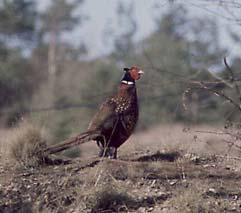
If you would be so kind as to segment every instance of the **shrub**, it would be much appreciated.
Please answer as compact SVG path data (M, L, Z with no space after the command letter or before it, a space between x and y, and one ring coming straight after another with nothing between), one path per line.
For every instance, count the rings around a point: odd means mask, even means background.
M10 150L10 153L13 159L18 163L27 167L35 167L43 163L43 159L41 156L40 150L46 147L47 145L47 137L43 129L41 129L38 127L28 124L26 124L21 126L17 129L15 137Z

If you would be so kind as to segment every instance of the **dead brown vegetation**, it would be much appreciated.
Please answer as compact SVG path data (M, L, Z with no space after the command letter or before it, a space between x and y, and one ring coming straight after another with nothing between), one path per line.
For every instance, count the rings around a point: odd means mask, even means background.
M46 147L47 145L47 139L42 130L37 127L31 125L27 125L23 127L20 127L21 129L16 130L16 133L15 138L12 144L11 149L10 151L13 158L15 160L20 164L24 165L25 166L37 166L37 165L42 163L41 161L41 157L37 155L38 151Z
M0 166L0 211L7 212L26 211L41 212L168 212L226 212L231 211L236 212L240 211L241 197L240 187L241 169L239 160L225 156L226 144L219 141L224 136L219 136L196 132L196 130L203 130L211 127L198 127L191 129L187 132L183 131L183 126L179 125L158 127L133 137L122 147L119 160L102 159L94 157L93 149L96 145L91 143L83 145L81 149L84 155L81 159L74 159L67 164L36 167L14 167L12 161L1 161ZM215 154L215 146L219 146L219 150ZM237 156L234 151L228 154L232 153L232 157ZM194 132L198 136L193 138ZM157 136L162 133L162 138ZM210 149L212 143L213 149Z

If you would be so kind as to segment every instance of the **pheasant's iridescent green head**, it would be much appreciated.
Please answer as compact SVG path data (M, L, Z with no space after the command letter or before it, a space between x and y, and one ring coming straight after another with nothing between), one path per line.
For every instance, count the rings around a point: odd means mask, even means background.
M126 72L125 73L123 77L121 82L124 83L131 84L135 82L137 80L139 80L144 73L141 69L136 66L132 66L131 68L126 68L122 69Z

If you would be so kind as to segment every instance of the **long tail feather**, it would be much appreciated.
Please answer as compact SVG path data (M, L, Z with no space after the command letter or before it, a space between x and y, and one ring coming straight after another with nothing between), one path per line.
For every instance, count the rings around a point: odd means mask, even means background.
M82 133L77 136L66 140L60 143L47 147L43 152L45 155L52 154L63 151L74 146L76 146L87 142L96 138L96 137L101 136L100 133L100 131L89 131Z

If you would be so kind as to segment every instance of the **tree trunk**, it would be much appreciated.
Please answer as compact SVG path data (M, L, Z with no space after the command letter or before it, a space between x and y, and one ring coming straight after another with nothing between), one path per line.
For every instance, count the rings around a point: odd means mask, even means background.
M56 30L52 30L50 33L50 39L48 51L48 70L49 76L48 80L49 94L49 102L50 106L53 106L55 101L55 94L56 76L57 67L56 64L56 48L57 38L57 34Z

